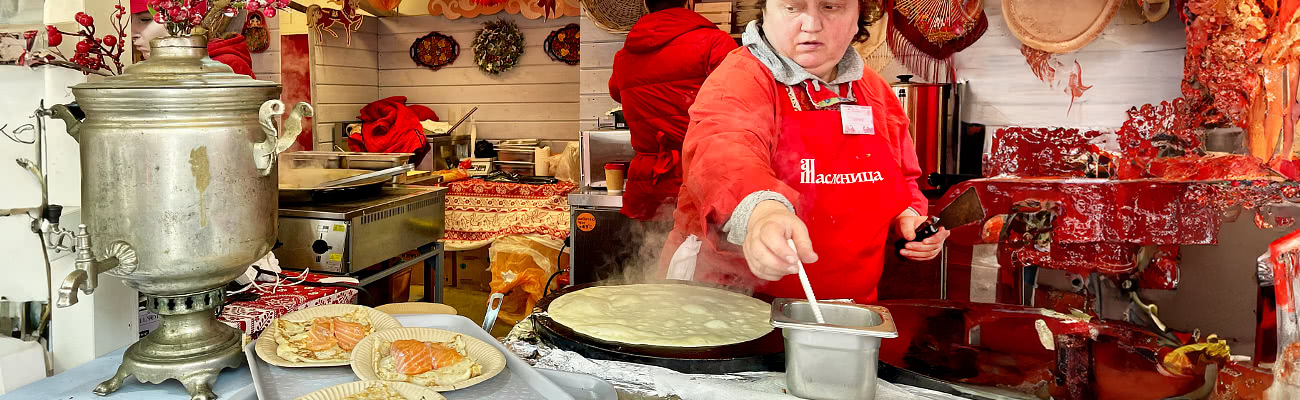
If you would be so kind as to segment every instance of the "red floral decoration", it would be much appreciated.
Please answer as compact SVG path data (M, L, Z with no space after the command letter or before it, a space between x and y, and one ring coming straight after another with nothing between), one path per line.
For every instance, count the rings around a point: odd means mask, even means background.
M126 9L119 1L112 15L111 24L114 32L101 36L97 35L93 17L83 12L78 12L73 19L82 27L76 32L64 32L51 25L46 27L48 50L43 50L33 53L29 65L33 67L44 65L52 65L79 70L85 74L112 75L121 74L123 65L120 59L130 41L126 37L126 25L125 21ZM73 56L69 58L57 47L63 43L65 35L71 37L78 38Z
M227 16L232 17L237 14L239 7L252 12L259 12L267 18L274 18L278 10L289 6L291 0L148 0L149 9L157 23L166 24L169 32L172 36L178 36L189 35L194 28L199 27L206 16L214 9L218 9Z
M571 65L576 65L580 63L580 28L578 24L569 24L564 27L551 32L544 44L544 51L553 59Z

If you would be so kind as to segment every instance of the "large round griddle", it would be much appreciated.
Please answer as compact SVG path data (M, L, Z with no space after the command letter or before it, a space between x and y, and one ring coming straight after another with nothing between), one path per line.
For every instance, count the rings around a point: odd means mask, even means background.
M598 282L573 286L549 293L537 302L534 312L534 329L540 339L558 348L575 352L589 358L630 362L663 367L686 373L703 373L714 374L749 371L784 371L784 342L780 329L774 329L765 336L746 342L728 345L705 347L672 347L628 344L606 341L579 333L553 320L545 313L552 301L566 294L591 287L609 285ZM659 284L679 284L718 288L744 293L740 290L723 286L676 280L661 280L642 283ZM774 298L755 293L753 297L770 303Z
M382 187L390 179L386 177L379 177L357 182L328 187L320 187L321 183L347 178L373 172L368 170L315 168L280 168L279 173L279 202L284 203L323 203L347 201L365 197L378 196L382 191Z

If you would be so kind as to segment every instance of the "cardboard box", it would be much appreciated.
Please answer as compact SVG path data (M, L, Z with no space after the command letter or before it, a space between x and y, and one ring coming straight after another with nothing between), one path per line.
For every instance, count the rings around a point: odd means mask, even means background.
M443 271L443 288L455 287L458 265L456 261L455 252L444 252ZM423 286L425 283L425 276L426 270L424 264L420 263L411 267L411 285L416 286ZM398 257L398 261L407 261L419 255L418 251L413 251L404 254ZM432 263L432 258L426 261Z
M473 290L477 290L486 292L490 290L489 286L491 277L490 269L490 263L487 246L482 248L468 251L457 252L456 257L456 261L457 269L455 273L457 282L456 287L463 289Z
M412 285L423 285L425 272L424 263L417 263L410 268L411 274L410 278ZM413 250L394 258L394 264L408 261L420 255L418 250Z
M143 338L153 331L159 328L161 323L161 317L158 315L148 310L142 301L138 309L139 327L138 332L139 338Z

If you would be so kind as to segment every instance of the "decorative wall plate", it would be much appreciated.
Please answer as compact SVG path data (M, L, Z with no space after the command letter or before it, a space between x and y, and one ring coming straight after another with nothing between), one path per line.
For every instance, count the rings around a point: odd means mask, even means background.
M458 43L453 37L437 32L432 32L415 40L410 48L410 56L415 63L436 71L454 62L458 56L460 47Z
M551 32L544 43L545 52L553 59L571 65L577 65L580 61L580 28L578 24L569 24L564 27Z

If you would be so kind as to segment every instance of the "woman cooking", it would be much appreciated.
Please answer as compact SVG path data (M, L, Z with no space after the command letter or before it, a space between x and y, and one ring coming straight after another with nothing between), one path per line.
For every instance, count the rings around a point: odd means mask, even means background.
M684 146L684 179L674 227L664 251L668 278L699 280L751 288L776 297L804 297L797 275L799 260L803 262L815 293L821 298L850 298L860 303L874 301L885 257L886 239L891 228L910 241L923 221L927 204L915 180L921 174L903 108L887 83L865 64L849 43L866 39L868 26L882 12L874 0L760 0L761 17L747 26L742 38L744 46L731 52L702 87L692 108ZM912 260L929 260L936 256L949 232L942 230L931 238L909 242L899 253Z

